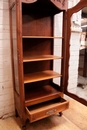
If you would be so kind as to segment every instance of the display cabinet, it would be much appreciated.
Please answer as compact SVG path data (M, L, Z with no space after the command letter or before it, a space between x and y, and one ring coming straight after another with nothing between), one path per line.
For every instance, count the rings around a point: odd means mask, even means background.
M66 17L65 13L67 9L67 0L14 0L10 0L10 28L12 57L13 73L14 88L15 102L15 108L16 114L18 114L22 120L24 125L26 121L28 118L30 123L41 119L55 114L60 113L65 110L69 107L69 102L64 99L63 98L64 83L65 75L65 44L66 38L65 40L66 32L65 34L66 28ZM63 12L63 33L62 37L56 36L55 38L54 33L54 15ZM54 40L56 39L61 39L61 43L62 49L61 56L55 56L54 53ZM53 68L53 61L55 60L61 60L61 73L55 72ZM53 82L53 79L58 77L62 80L60 80L60 85L57 84Z

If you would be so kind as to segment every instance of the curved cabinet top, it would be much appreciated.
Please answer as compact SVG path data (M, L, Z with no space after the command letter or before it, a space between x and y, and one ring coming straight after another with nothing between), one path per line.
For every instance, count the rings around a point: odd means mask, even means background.
M46 7L48 6L51 10L53 6L53 10L55 8L58 10L62 11L63 10L67 10L68 4L68 0L8 0L10 1L10 5L11 7L14 2L15 2L15 3L19 1L20 2L29 4L30 3L36 3L44 6L44 10L45 8Z

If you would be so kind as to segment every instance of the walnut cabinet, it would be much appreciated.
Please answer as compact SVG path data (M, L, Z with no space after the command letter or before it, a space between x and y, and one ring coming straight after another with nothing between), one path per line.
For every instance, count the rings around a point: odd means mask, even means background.
M63 98L64 83L65 73L65 47L66 41L65 37L66 33L66 18L65 13L67 9L67 0L14 0L10 0L9 2L10 18L10 29L12 57L13 73L14 88L15 106L15 110L17 115L18 113L24 124L28 118L30 123L41 119L61 112L67 109L69 105L69 102L64 99ZM63 12L63 30L62 37L54 35L54 15ZM62 49L61 56L58 56L54 55L54 40L56 39L61 39L61 43ZM55 72L53 68L54 59L55 60L61 60L61 73ZM56 84L53 80L55 78L60 78L60 85Z

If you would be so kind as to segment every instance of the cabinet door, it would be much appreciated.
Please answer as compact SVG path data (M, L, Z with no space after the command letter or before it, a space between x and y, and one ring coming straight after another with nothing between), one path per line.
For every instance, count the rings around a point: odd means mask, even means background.
M87 97L86 95L87 91L86 93L87 83L87 77L82 77L79 75L77 74L79 74L78 69L76 65L77 62L78 64L79 59L79 53L80 49L79 51L80 45L82 49L80 36L78 38L76 37L78 36L77 33L80 35L80 30L79 31L79 32L76 31L78 30L74 30L74 32L71 31L72 27L76 27L81 29L81 31L84 31L85 28L82 25L82 20L81 20L79 24L79 21L77 20L78 14L77 16L77 12L80 12L78 13L82 15L79 15L80 19L85 19L87 19L87 2L85 0L81 0L76 6L70 9L68 9L67 14L67 33L66 50L67 50L66 53L66 65L65 69L66 67L65 76L65 94L66 94L82 103L86 105L87 105ZM70 71L70 66L68 65L71 65L71 58L76 58L78 61L74 62L72 68L73 66L73 72L72 70L73 76L73 77L70 76L72 75L69 75ZM78 49L76 54L75 56L75 51L74 52L73 56L71 53L71 48L73 45L74 49L75 50L77 50L76 49L78 43ZM69 84L69 80L67 79L71 79L73 83ZM73 37L74 34L74 40L70 39ZM74 76L75 77L76 74L77 76L77 77L73 79ZM73 89L71 90L70 91L70 86ZM82 81L84 83L81 83L81 79ZM81 87L82 85L84 88L84 89ZM84 46L86 50L86 46ZM75 70L77 71L75 74ZM85 21L84 24L85 26ZM80 77L80 82L79 80ZM75 40L76 38L76 42ZM76 81L76 85L75 83ZM79 84L80 83L82 84Z

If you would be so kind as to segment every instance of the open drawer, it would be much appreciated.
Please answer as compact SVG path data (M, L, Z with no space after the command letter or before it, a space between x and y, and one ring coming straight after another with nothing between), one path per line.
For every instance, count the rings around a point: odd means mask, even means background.
M26 110L28 117L31 123L32 122L33 122L41 119L55 114L59 112L61 112L68 108L69 106L69 102L64 99L60 97L61 98L59 98L52 100L46 102L31 106L27 107L26 106Z

